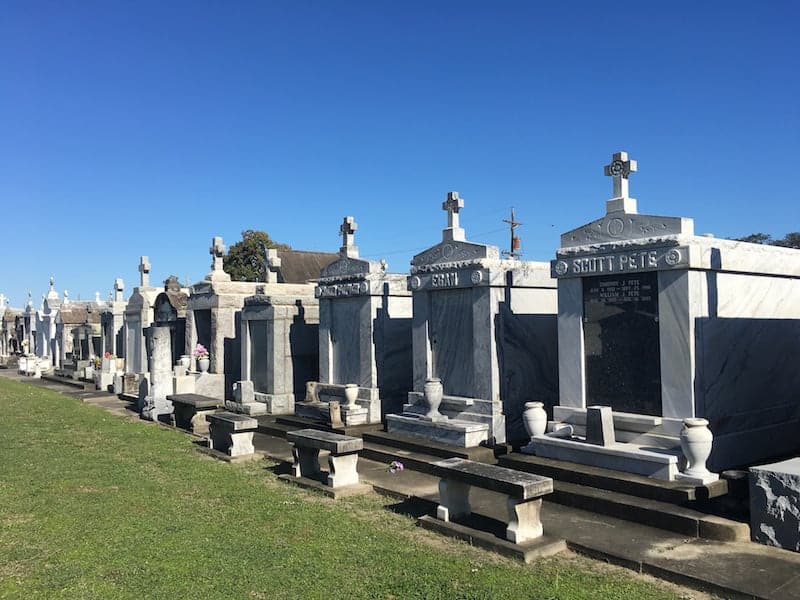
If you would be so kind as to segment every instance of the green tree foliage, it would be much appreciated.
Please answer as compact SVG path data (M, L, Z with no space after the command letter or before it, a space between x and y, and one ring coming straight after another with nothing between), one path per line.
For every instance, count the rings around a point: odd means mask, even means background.
M230 246L229 250L223 261L223 268L231 277L235 281L261 282L266 280L265 265L267 248L274 248L284 250L291 249L288 245L275 242L266 232L255 230L244 230L240 241Z
M734 238L735 240L753 243L771 245L791 248L800 249L800 232L789 232L781 239L773 239L769 234L761 233L755 233L739 238Z

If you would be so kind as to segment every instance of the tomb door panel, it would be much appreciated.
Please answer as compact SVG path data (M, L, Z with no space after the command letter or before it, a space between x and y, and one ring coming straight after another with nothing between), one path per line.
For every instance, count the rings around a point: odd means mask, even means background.
M617 411L653 415L662 415L658 307L658 285L656 272L586 278L583 280L584 326L587 405L606 405Z
M432 362L432 375L441 379L445 394L472 397L474 393L473 342L473 307L472 288L435 291L430 294L429 332Z
M372 343L370 334L369 319L369 305L364 298L355 297L338 299L331 303L331 324L330 331L331 339L333 383L341 384L354 383L360 385L369 385L369 376L362 377L362 361L364 354L367 350L366 345ZM366 310L366 319L363 317Z
M205 309L207 310L194 310L194 319L197 343L202 345L211 352L211 325L212 321L211 316L211 310Z
M251 350L250 348L250 372L255 391L263 393L270 393L270 386L268 368L268 342L267 338L268 332L267 321L261 320L249 320Z

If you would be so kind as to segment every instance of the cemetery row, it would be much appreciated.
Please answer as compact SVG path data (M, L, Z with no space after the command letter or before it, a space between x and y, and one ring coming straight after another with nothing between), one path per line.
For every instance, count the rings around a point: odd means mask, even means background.
M672 484L721 490L719 473L800 455L800 251L696 235L691 218L639 214L627 182L637 163L620 151L604 169L614 185L603 216L563 234L553 261L537 262L502 258L497 247L469 242L458 220L465 201L452 191L442 205L448 217L441 241L412 258L410 273L387 273L385 263L362 259L355 244L356 222L348 215L341 224L342 246L337 254L268 249L265 283L234 282L223 269L225 249L221 238L212 238L212 267L205 279L186 289L173 277L157 287L150 284L148 257L140 257L140 283L126 300L122 281L117 278L109 301L79 302L58 294L53 283L37 310L30 299L23 310L8 309L0 295L0 361L15 355L19 370L36 377L46 373L96 381L97 387L135 398L143 419L169 419L176 410L175 395L213 399L230 412L256 418L276 416L337 430L382 432L383 439L410 440L467 451L486 449L621 472ZM771 507L776 498L798 505L798 459L760 467L751 494L756 540L800 551L797 519Z

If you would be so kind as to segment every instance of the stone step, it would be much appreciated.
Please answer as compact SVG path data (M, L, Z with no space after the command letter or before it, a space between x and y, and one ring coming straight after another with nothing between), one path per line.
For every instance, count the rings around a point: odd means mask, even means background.
M404 465L405 469L409 469L417 472L433 475L435 470L432 464L441 460L441 456L434 455L410 450L392 446L388 446L364 440L364 446L359 455L360 457L384 464L388 466L392 461L399 461Z
M81 381L77 381L72 379L54 375L42 375L40 380L55 383L80 389L87 389L85 384Z
M499 463L503 466L550 477L558 481L568 482L590 487L612 491L643 498L676 504L685 504L695 501L703 501L725 495L728 491L727 481L722 479L704 486L694 486L679 482L660 480L630 473L520 453L512 453L499 457Z
M296 425L293 425L278 423L274 415L260 415L255 417L259 424L258 427L258 432L264 434L286 439L286 433L302 428Z
M342 434L361 437L362 433L366 432L377 431L383 426L379 423L336 427L332 427L328 424L304 417L289 415L281 415L276 418L276 423L291 426L295 429L310 428Z
M546 499L560 504L654 527L694 538L700 538L724 541L746 541L750 539L749 524L739 522L669 503L561 481L554 481L554 492Z
M382 431L366 432L362 436L365 442L378 445L439 457L436 459L457 457L470 459L491 464L497 463L494 449L481 446L468 448L462 448L434 442L423 439L389 433ZM503 445L496 450L501 453L507 451Z

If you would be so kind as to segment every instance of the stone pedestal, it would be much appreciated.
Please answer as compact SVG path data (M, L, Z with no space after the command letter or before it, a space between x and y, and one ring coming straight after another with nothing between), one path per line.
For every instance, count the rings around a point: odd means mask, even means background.
M173 406L166 396L172 392L172 364L171 333L169 327L161 326L151 326L152 346L150 384L147 396L145 398L141 413L142 418L155 421L165 416L171 415L173 411Z

